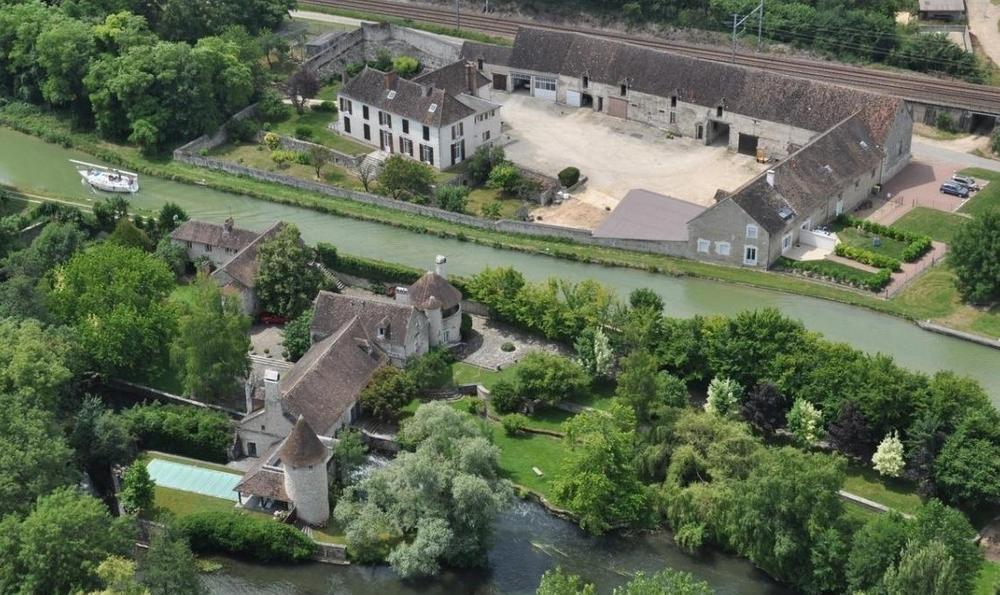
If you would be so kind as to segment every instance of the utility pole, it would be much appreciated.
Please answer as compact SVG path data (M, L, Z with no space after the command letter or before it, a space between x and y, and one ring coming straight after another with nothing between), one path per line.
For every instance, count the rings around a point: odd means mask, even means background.
M455 0L455 7L456 27L457 31L461 29L460 10L460 0Z
M758 17L758 49L760 49L762 42L762 28L763 20L764 0L760 0L760 2L757 6L744 16L734 13L733 15L732 34L732 61L734 64L736 60L737 38L738 29L745 24L756 13Z

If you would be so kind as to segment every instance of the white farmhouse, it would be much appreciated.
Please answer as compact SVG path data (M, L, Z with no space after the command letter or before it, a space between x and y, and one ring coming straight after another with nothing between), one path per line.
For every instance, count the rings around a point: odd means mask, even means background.
M367 68L346 83L339 94L341 133L373 146L386 153L399 154L424 162L438 169L445 169L463 161L481 145L493 143L500 136L501 124L499 114L500 105L481 97L489 88L489 80L479 72L474 64L461 61L424 75L413 81L400 78L397 74Z

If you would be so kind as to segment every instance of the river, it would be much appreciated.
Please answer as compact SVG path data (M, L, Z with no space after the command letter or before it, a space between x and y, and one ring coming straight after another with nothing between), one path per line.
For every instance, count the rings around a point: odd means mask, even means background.
M651 287L663 297L668 315L683 317L699 314L732 314L748 308L775 307L832 340L847 342L862 350L889 354L905 367L930 373L944 368L976 378L986 387L996 404L1000 405L1000 351L921 330L903 319L844 304L759 289L689 278L677 278L630 269L579 263L544 256L497 249L312 211L145 176L141 177L141 191L130 200L139 208L155 209L168 200L183 206L191 217L219 222L231 215L240 226L261 230L278 219L297 224L308 242L328 241L345 252L420 267L430 267L436 254L449 255L449 272L469 276L487 266L512 265L531 280L554 276L574 281L592 277L625 295L637 287ZM98 196L80 184L79 177L67 159L94 160L91 157L0 127L0 182L94 201Z

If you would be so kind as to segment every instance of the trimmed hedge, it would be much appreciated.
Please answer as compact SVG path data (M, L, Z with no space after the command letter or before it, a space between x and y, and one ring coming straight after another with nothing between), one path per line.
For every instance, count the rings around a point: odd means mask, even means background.
M780 267L789 270L802 272L808 276L827 279L836 282L876 292L881 290L891 282L891 272L887 269L882 269L876 273L872 273L825 261L795 261L782 257L779 262Z
M156 450L188 457L221 463L227 463L229 447L233 441L233 428L230 419L223 413L191 406L155 403L150 405L138 405L123 411L122 415L128 422L142 449Z
M560 183L563 187L568 188L572 186L578 182L580 177L580 172L578 168L570 166L565 168L558 173L558 178Z
M308 537L293 526L266 519L259 518L235 511L205 511L180 518L176 522L177 529L189 540L192 550L197 553L221 553L245 556L262 562L296 562L308 560L317 551L317 545Z
M871 221L859 219L846 214L842 214L836 219L841 225L859 228L867 232L877 234L892 239L908 243L902 254L903 262L913 262L920 259L932 246L931 238L900 229L879 224Z
M411 284L417 281L426 271L385 261L338 253L336 247L327 243L319 243L316 247L317 257L321 263L329 269L369 280L374 282L389 283ZM464 279L449 276L449 282L464 293Z
M901 270L901 265L900 261L894 258L870 251L841 243L836 245L835 250L836 255L864 264L897 272Z

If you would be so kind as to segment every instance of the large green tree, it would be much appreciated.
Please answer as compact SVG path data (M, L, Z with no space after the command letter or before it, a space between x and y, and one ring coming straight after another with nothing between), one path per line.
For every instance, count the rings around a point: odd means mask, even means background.
M256 283L256 290L261 309L293 319L309 308L318 291L321 280L321 274L313 265L313 251L302 242L298 228L291 224L285 224L276 234L262 242L258 252L259 271Z
M10 395L0 395L0 516L13 512L24 512L30 507L36 498L60 486L70 484L79 477L73 466L73 453L66 443L62 430L50 413L25 404L22 400Z
M687 404L688 394L686 384L676 377L658 369L658 363L653 355L645 351L635 351L623 359L617 379L616 397L632 405L639 419L646 420L651 411L663 406L682 407Z
M369 414L385 419L391 419L397 417L401 411L416 395L416 388L406 373L398 368L387 364L376 369L367 385L360 394L360 404Z
M419 202L425 202L431 194L431 188L435 180L433 168L424 163L403 157L399 155L394 155L383 163L377 178L379 187L384 193L395 199Z
M536 399L547 405L553 405L582 395L589 385L590 380L580 365L574 361L561 356L541 351L533 351L522 358L515 368L515 376L519 395L526 399Z
M163 365L176 325L176 314L165 301L174 284L173 275L162 261L139 250L104 242L80 252L54 272L49 295L49 305L52 312L61 322L73 327L92 368L103 374L135 377L158 369Z
M974 506L995 506L1000 503L1000 415L994 410L984 410L969 414L958 426L956 430L946 441L934 463L934 476L940 493L949 501Z
M886 514L876 516L867 521L853 536L851 548L846 567L846 577L850 593L877 592L886 570L898 563L901 553L910 536L909 522L896 512L891 512Z
M955 236L951 245L949 260L955 272L958 288L965 300L978 304L988 304L1000 299L1000 210L996 209L985 212L963 226Z
M175 369L179 370L185 393L206 400L215 400L232 395L250 371L249 354L250 345L249 332L251 322L249 317L243 314L238 300L233 296L223 294L216 283L206 276L200 276L193 286L192 297L181 304L177 336L171 350Z
M57 329L47 328L33 320L0 319L0 393L18 394L24 404L52 412L67 402L77 365L74 360L77 354L75 345L67 334Z
M48 270L66 261L78 250L83 246L86 236L74 223L66 222L53 222L46 225L38 236L34 239L29 247L25 249L10 255L5 267L11 275L22 275L35 279L41 278Z
M142 559L140 567L142 583L149 589L150 595L171 595L182 593L193 595L200 595L207 592L198 575L196 560L188 544L187 539L171 528L167 527L153 536L148 552Z

